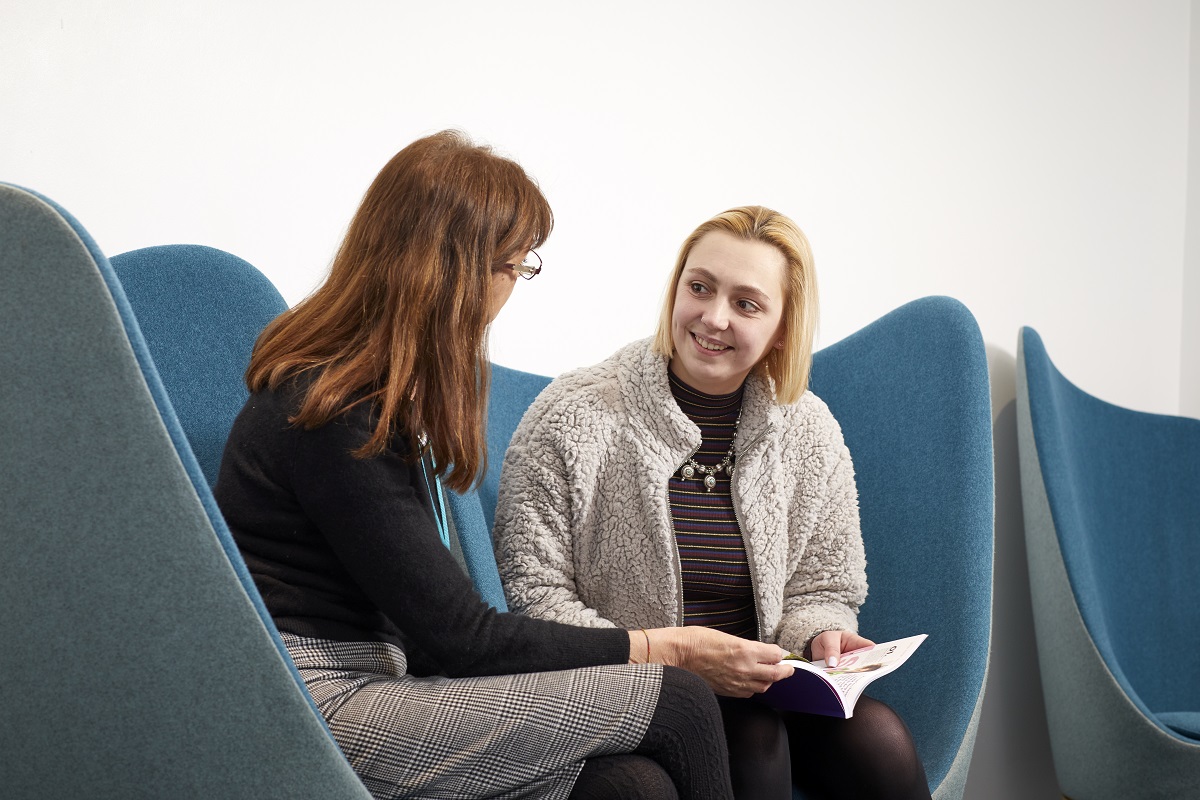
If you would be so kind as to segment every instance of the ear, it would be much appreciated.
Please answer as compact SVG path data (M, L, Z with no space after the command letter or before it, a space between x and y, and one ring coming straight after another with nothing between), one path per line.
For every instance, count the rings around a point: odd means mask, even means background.
M776 349L784 349L784 339L781 338L772 346Z

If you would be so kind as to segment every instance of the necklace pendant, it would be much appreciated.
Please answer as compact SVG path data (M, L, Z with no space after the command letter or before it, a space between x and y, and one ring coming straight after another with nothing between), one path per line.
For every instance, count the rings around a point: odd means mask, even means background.
M695 470L689 463L682 468L681 473L683 478L687 480L691 480L695 475Z
M704 483L707 489L710 493L716 484L716 479L714 475L710 474L704 478Z

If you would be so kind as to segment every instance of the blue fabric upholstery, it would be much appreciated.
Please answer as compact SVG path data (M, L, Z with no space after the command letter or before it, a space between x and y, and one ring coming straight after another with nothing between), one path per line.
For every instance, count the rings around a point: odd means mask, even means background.
M523 414L537 394L550 382L549 378L492 364L488 414L488 467L483 480L476 490L462 494L451 492L447 494L468 571L483 598L501 612L508 610L499 576L492 544L491 531L493 526L499 479L504 453Z
M0 704L5 710L0 732L0 794L16 797L368 797L295 679L252 586L230 559L226 531L160 381L126 298L107 260L79 224L54 204L27 190L0 184L0 320L6 347L0 349L0 441L0 537L6 552L0 563Z
M990 641L993 547L993 468L989 384L983 341L971 313L956 300L934 297L910 303L815 356L811 388L828 403L840 423L855 462L871 593L861 616L861 631L879 641L926 632L930 637L907 667L874 685L871 693L898 709L912 729L936 798L962 798L981 705ZM496 367L493 381L489 436L489 472L479 493L490 528L503 452L523 412L550 379Z
M1024 327L1019 339L1017 412L1023 502L1035 626L1055 768L1063 791L1076 800L1092 798L1189 796L1200 783L1200 647L1200 609L1194 601L1200 559L1200 420L1135 412L1098 400L1067 381L1053 365L1037 332Z
M142 334L194 454L210 487L215 484L224 447L233 422L248 397L243 378L255 339L270 321L288 308L285 301L269 280L251 265L229 253L198 245L172 245L140 249L112 257L111 264L136 316Z
M550 378L505 367L493 365L490 388L488 430L488 469L479 490L480 498L489 530L493 525L500 476L504 455L515 430L528 407L537 396L550 382Z
M447 489L446 498L467 570L482 598L498 611L508 611L490 538L491 526L486 521L477 490L465 493L458 493Z
M870 694L896 708L911 728L935 798L961 798L974 742L990 649L994 507L993 468L989 382L984 344L973 315L960 303L947 297L929 297L906 304L849 337L815 354L810 388L828 404L840 424L855 465L870 592L860 615L860 631L877 642L926 632L928 640L904 668L871 686Z
M1156 715L1159 720L1177 733L1189 739L1200 741L1200 712L1161 712Z

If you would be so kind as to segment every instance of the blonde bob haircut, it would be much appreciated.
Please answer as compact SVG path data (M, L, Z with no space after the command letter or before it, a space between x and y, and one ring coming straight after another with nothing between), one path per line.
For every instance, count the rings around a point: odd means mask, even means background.
M673 357L672 321L678 284L692 248L706 234L717 230L747 241L760 241L773 246L783 254L787 263L784 281L784 307L781 320L783 348L772 347L756 367L772 382L776 403L793 404L807 391L819 311L816 276L810 245L800 228L789 218L773 210L760 206L742 206L718 214L695 229L682 245L671 276L652 348L668 358Z

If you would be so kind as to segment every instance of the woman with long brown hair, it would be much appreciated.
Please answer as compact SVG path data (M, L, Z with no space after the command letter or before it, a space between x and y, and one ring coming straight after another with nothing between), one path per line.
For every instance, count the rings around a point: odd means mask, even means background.
M441 484L463 490L476 482L484 467L488 325L509 297L518 276L533 277L541 266L533 251L551 232L552 212L538 188L517 164L448 131L411 143L386 164L366 193L321 288L270 324L257 343L246 378L252 395L231 430L216 489L217 500L300 674L351 764L376 797L644 797L729 798L730 789L719 711L706 683L679 666L760 689L791 671L778 665L780 648L703 629L597 630L499 613L484 603L446 545L452 525L441 501Z

